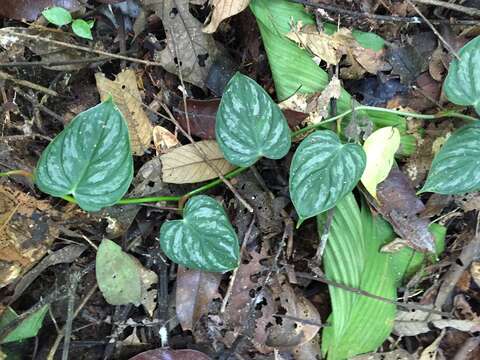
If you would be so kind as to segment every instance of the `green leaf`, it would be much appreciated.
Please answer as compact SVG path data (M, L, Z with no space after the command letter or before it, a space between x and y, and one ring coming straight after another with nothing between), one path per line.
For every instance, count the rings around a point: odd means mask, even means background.
M86 39L93 40L91 29L94 23L90 23L82 19L77 19L73 21L72 25L72 29L74 33L78 36Z
M60 26L66 25L72 22L72 17L69 11L61 7L53 7L43 11L42 14L49 22L55 25Z
M324 256L325 274L330 279L349 286L362 289L376 295L395 300L396 292L395 283L396 279L391 267L391 258L389 254L383 254L378 251L381 246L395 237L388 223L378 217L373 218L366 207L361 213L354 197L349 193L336 207ZM322 343L322 351L328 354L328 359L344 359L352 357L358 354L369 352L381 345L391 332L395 315L395 305L353 293L333 286L329 286L332 305L332 313L327 322L332 325L324 329ZM326 216L318 216L319 232L323 228L322 224Z
M480 190L480 123L474 123L463 127L453 133L447 140L433 161L426 182L420 192L432 192L442 194L460 194Z
M361 146L354 144L342 144L336 134L329 130L315 131L304 139L295 152L290 169L289 189L293 203L301 220L317 215L331 208L356 186L365 168L366 158Z
M104 239L99 246L96 257L96 277L98 285L107 302L112 305L123 305L131 303L137 305L141 303L142 299L142 283L140 267L135 259L128 254L122 251L121 247L111 240Z
M183 219L164 222L160 231L160 245L165 253L171 260L188 268L214 272L223 272L239 267L239 244L237 236L222 206L215 200L205 195L201 195L190 198L183 211Z
M386 179L392 167L394 160L394 156L400 145L400 134L397 128L390 127L384 127L374 132L368 137L364 143L363 148L366 154L366 166L363 175L361 176L361 180L366 189L372 196L376 198L376 191L377 185Z
M356 30L352 30L352 34L355 39L362 47L366 48L371 49L377 52L383 49L384 47L385 43L384 39L380 36L374 33L368 32L364 32Z
M42 325L45 316L48 310L48 305L45 305L27 317L22 321L9 333L4 337L1 343L5 343L18 341L36 336ZM8 306L4 313L0 319L0 330L11 322L15 320L18 316L14 310L9 307Z
M472 105L478 114L480 114L480 36L478 36L462 47L459 53L461 60L454 58L449 67L448 74L444 83L444 90L447 97L450 101L456 104L465 106Z
M231 163L238 166L247 167L253 164L262 156L272 159L279 159L286 155L291 145L291 135L286 119L281 111L261 86L247 76L237 73L229 82L223 95L216 117L216 139L226 159Z
M127 126L121 113L114 104L112 100L108 100L76 116L71 122L47 147L42 154L36 168L36 183L40 190L53 196L62 197L69 194L73 195L81 208L87 211L96 211L114 204L126 193L133 177L133 163Z

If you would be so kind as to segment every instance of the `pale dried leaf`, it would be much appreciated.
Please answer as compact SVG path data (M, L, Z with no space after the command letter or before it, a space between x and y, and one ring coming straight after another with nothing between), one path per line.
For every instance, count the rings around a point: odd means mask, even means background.
M163 175L162 180L167 183L174 183L178 184L187 183L194 183L209 180L218 177L217 173L210 165L206 163L201 154L196 148L199 148L206 156L210 163L214 165L222 174L226 174L236 168L225 160L216 141L210 140L205 140L183 146L175 149L166 154L162 155L160 159L162 163L162 171Z
M248 7L250 0L211 0L210 3L213 7L211 15L210 23L204 27L203 31L206 33L212 33L216 31L220 23L224 20L230 17L239 13Z
M205 81L208 75L208 71L219 53L218 49L212 35L204 33L202 29L203 24L190 13L188 0L167 0L163 1L151 0L146 0L145 5L154 10L156 14L162 21L166 35L166 48L160 51L155 52L155 61L159 62L168 72L176 74L182 77L184 81L191 83L205 89Z
M206 272L198 270L189 270L179 266L177 273L176 292L176 312L178 320L184 330L193 330L194 326L201 316L208 313L208 305L214 298L219 297L218 289L221 279L221 274Z
M156 150L158 156L167 152L171 149L181 145L177 137L167 129L163 127L159 126L155 126L153 129L153 139Z
M149 147L152 137L152 127L150 121L143 109L141 96L137 86L137 80L135 72L131 69L127 69L117 75L115 81L108 80L103 73L96 73L95 76L98 90L102 101L106 100L111 96L123 115L127 123L130 137L131 148L134 155L143 155L145 150Z
M445 334L445 331L442 331L440 335L434 340L432 344L431 344L423 350L420 356L419 360L435 360L437 359L437 355L439 348L440 343Z
M306 121L310 124L314 124L318 123L329 116L330 100L339 98L341 94L342 88L340 81L335 75L329 83L318 97L314 98L308 103L306 112L310 114Z

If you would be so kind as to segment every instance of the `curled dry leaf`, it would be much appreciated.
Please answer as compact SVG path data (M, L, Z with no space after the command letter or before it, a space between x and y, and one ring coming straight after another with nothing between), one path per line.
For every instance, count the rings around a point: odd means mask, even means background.
M82 6L78 0L0 0L0 16L11 19L33 21L37 19L45 8L57 6L64 8L70 11L78 11Z
M171 149L181 145L177 137L173 134L167 129L163 127L159 126L155 126L153 129L153 139L156 150L158 156L167 152Z
M59 230L51 219L52 213L48 202L39 201L29 195L25 194L10 187L4 186L0 186L0 288L9 284L23 274L45 255L53 241L59 234Z
M163 1L153 0L145 0L143 5L154 10L156 14L162 21L165 30L167 47L160 51L155 52L155 59L169 72L180 75L184 81L191 83L201 88L205 88L205 81L208 75L208 72L215 59L220 52L212 35L202 32L202 23L198 20L189 12L189 0L167 0Z
M189 270L179 265L177 273L176 290L176 313L183 330L193 330L194 326L201 316L208 313L208 305L214 298L219 297L218 289L221 279L221 274L201 271L199 270Z
M143 352L129 359L130 360L211 360L208 356L201 352L194 350L187 350L189 349L181 350L156 349Z
M0 46L6 49L10 58L16 60L19 54L23 54L23 47L27 47L31 51L37 55L41 56L43 62L47 63L44 67L52 70L63 71L75 71L87 65L83 64L76 64L52 66L47 66L49 62L68 61L81 59L85 57L85 53L80 51L68 48L64 48L54 44L25 38L15 35L15 33L21 33L40 37L72 44L76 43L75 37L71 34L52 29L31 27L27 28L13 27L0 28Z
M248 7L250 0L213 0L209 2L213 7L211 15L209 24L204 27L203 31L206 33L211 33L215 32L221 22L226 19L230 17L239 13Z
M160 157L162 164L162 180L167 183L174 183L178 184L187 183L194 183L209 180L218 177L217 173L210 165L206 163L201 154L197 149L203 151L210 163L214 165L223 175L233 170L235 167L225 160L216 142L211 140L205 140L177 148Z
M149 146L152 138L152 127L150 121L144 111L142 105L142 99L137 86L137 78L135 73L132 69L128 69L118 74L115 81L108 80L103 73L96 73L95 76L97 87L102 101L106 101L109 97L113 97L115 103L123 114L128 126L131 147L133 155L143 155L145 151Z

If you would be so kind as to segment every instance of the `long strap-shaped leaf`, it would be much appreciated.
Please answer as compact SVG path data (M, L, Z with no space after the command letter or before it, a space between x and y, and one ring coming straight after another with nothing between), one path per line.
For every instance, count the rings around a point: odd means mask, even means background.
M278 98L285 99L297 92L306 93L315 93L323 90L328 83L328 74L314 62L311 55L305 50L300 48L292 41L284 36L291 31L292 20L296 23L300 21L304 24L314 24L314 18L305 12L302 5L293 3L286 0L252 0L249 6L256 17L267 54ZM407 144L412 144L412 138L405 136L406 124L405 120L397 115L365 111L366 115L372 120L377 128L387 126L396 126L402 134L403 153L407 154ZM343 90L337 102L337 109L339 113L349 109L356 103L347 91Z

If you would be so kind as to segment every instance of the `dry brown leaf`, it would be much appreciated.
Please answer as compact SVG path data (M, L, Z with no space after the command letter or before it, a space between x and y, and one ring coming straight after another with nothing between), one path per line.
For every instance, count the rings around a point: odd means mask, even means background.
M98 90L102 101L106 100L111 96L125 118L127 123L130 137L131 148L134 155L143 155L145 150L149 147L152 137L152 127L150 121L147 116L142 107L142 101L140 93L137 86L137 78L135 73L132 69L128 69L118 74L115 81L108 80L103 73L96 73L95 76Z
M210 3L213 8L211 15L210 23L204 27L203 31L206 33L212 33L216 31L220 23L224 20L230 17L239 13L248 7L250 0L211 0Z
M177 271L176 294L176 310L177 318L184 330L193 330L194 326L201 316L208 313L208 305L214 298L219 297L218 289L221 279L221 274L206 272L198 270L189 270L179 266Z
M160 126L155 126L153 129L153 139L156 150L158 156L167 152L171 149L177 147L181 145L179 141L175 135L165 128Z
M441 82L443 79L446 70L443 59L444 59L445 55L443 51L443 48L440 44L433 52L430 59L428 66L429 66L429 72L432 78L437 81Z
M203 151L210 163L214 165L223 175L233 170L235 167L225 160L221 151L216 141L210 140L205 140L183 146L175 149L166 154L162 155L160 159L162 163L162 180L167 183L183 184L184 183L195 183L209 180L218 177L217 172L208 164L204 160L196 148L198 148Z
M145 0L144 3L146 7L154 10L156 14L162 21L166 35L166 48L160 51L155 52L155 61L159 62L167 72L180 75L179 70L184 81L191 83L205 89L205 82L210 68L220 51L217 47L212 35L204 33L202 30L203 24L189 13L189 0L167 0L163 1L153 0Z
M44 256L53 241L59 235L59 230L50 219L50 207L48 202L39 201L29 195L25 194L10 187L4 186L0 186L0 288L6 286L28 270L38 261Z

